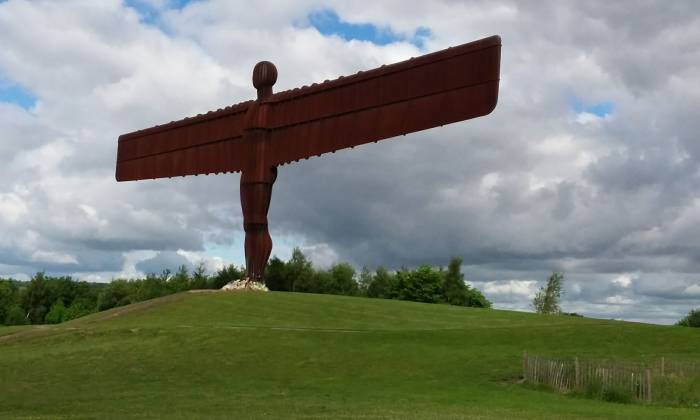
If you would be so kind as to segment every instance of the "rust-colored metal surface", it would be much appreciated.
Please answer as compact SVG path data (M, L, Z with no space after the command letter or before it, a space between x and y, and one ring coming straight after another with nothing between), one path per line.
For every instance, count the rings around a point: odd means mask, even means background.
M241 203L244 217L246 262L249 278L260 281L273 245L267 227L267 215L277 166L334 151L489 114L495 108L498 96L501 40L497 35L409 60L325 82L274 94L272 88L277 78L277 68L270 62L257 63L253 72L253 83L258 93L258 100L245 102L212 112L119 136L116 176L118 181L123 181L214 173L241 172Z

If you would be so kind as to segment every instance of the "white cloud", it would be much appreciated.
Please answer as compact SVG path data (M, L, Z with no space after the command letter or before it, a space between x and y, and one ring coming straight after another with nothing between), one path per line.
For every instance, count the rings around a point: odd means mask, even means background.
M9 193L0 193L0 222L8 223L12 224L18 222L23 217L27 215L28 211L26 204L17 194Z
M623 296L615 295L614 296L610 296L605 299L605 302L609 304L618 305L627 305L635 303L635 301L629 298Z
M532 280L510 280L506 281L483 283L483 291L489 295L515 295L530 300L534 297L537 291L537 282Z
M692 284L687 287L683 292L687 297L691 298L695 298L700 297L700 284Z
M71 264L79 264L74 255L53 251L44 251L38 250L33 252L31 257L33 261L40 263L48 263Z
M624 288L629 288L633 281L637 276L635 274L625 273L613 278L612 283L613 283Z

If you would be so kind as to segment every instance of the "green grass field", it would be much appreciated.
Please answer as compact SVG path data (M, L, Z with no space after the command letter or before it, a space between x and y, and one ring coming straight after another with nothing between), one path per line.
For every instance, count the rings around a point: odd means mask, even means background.
M0 327L0 418L52 419L97 418L319 418L538 419L561 418L700 419L700 409L608 403L535 390L512 381L520 374L523 350L543 356L648 360L662 356L684 360L700 357L700 330L695 329L587 319L336 296L282 293L185 293L112 310L52 327Z

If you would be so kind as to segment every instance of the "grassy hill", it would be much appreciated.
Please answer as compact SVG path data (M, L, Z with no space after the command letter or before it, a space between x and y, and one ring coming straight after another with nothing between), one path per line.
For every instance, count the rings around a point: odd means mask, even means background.
M336 296L283 293L185 293L115 309L52 327L0 327L0 418L282 418L480 418L609 418L660 419L700 418L700 410L610 403L538 391L512 382L520 372L522 351L546 356L646 360L662 356L685 360L700 357L700 330L587 319Z

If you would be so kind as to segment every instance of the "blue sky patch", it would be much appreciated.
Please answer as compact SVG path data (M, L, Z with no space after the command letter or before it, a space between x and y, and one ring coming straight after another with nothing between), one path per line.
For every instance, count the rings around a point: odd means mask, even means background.
M27 110L35 106L37 99L30 91L19 85L0 79L0 102L6 102L15 104Z
M238 266L245 266L245 255L244 246L245 236L243 231L235 231L232 235L232 243L228 244L218 244L207 242L204 243L205 253L211 257L217 256L222 258L229 263L232 263ZM272 234L274 245L271 257L276 256L281 259L286 261L290 259L294 248L303 245L305 241L302 237L294 235L278 235Z
M572 107L575 113L589 113L595 115L599 117L604 117L610 114L614 111L614 106L613 102L609 101L605 101L593 104L588 104L584 102L579 98L573 98L572 103Z
M160 16L161 10L142 0L124 0L124 4L128 7L132 8L137 11L143 23L155 26L166 32L160 23ZM198 0L170 0L166 2L165 9L174 9L179 10Z
M308 20L311 26L318 30L322 35L329 36L336 35L348 41L352 39L371 42L378 45L385 45L396 42L408 42L413 44L422 49L424 45L425 40L431 36L431 32L428 28L420 27L410 36L394 32L390 27L379 27L370 23L352 23L342 20L334 10L322 10L310 13L308 16Z

